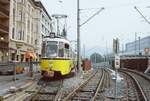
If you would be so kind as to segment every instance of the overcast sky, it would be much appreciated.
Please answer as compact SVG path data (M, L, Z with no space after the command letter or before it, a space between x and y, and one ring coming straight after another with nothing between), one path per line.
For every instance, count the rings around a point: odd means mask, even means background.
M82 23L89 17L97 11L102 7L106 8L105 9L86 24L81 27L81 46L82 48L84 43L85 44L86 50L95 50L105 54L106 53L105 49L110 49L107 51L112 51L112 39L118 37L120 40L121 47L122 49L122 44L136 40L135 39L135 32L139 33L138 36L143 37L150 35L150 25L144 21L142 17L139 14L134 8L134 6L137 6L148 19L150 19L150 8L146 7L150 5L150 0L80 0L80 9L82 9L80 15L81 13L81 23ZM76 8L77 4L76 1L78 0L62 0L62 2L59 1L61 0L41 0L46 8L50 15L53 14L66 14L69 16L68 19L68 37L71 41L76 39Z

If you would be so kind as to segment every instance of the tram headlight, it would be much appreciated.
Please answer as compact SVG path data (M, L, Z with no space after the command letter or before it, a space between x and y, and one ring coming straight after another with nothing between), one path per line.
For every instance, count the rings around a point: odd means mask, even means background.
M53 66L52 61L49 61L49 65L48 63L50 70Z

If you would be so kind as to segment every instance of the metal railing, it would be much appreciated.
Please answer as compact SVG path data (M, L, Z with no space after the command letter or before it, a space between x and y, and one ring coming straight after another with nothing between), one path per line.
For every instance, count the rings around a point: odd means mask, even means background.
M3 26L5 25L0 24L0 29L5 30L3 31L9 32L9 27L7 26ZM0 7L0 9L1 9L1 8Z
M3 76L9 76L13 78L13 80L16 80L17 77L22 78L23 76L26 77L33 77L33 73L41 72L40 71L39 63L41 62L35 62L29 61L31 62L12 62L4 63L0 63L0 74L1 78Z
M3 7L2 6L1 4L0 6L0 12L4 13L5 15L9 16L9 11L7 10Z

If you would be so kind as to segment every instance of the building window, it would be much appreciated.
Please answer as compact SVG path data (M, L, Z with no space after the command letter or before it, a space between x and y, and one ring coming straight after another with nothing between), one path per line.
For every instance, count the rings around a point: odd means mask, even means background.
M45 33L45 29L43 24L42 27L42 32Z
M18 31L18 40L19 40L23 39L21 38L22 36L22 31L20 31L22 30Z
M28 10L30 13L30 8L31 8L29 4L28 5Z
M11 60L14 61L15 59L15 53L12 53L12 55Z
M29 44L29 35L27 35L27 41Z
M31 32L33 32L33 24L32 22Z
M15 30L16 29L12 28L12 39L16 38L15 37Z
M17 2L22 3L25 1L23 0L17 0Z
M44 24L44 15L42 15L42 21Z
M13 25L15 25L15 8L13 8Z
M37 45L37 38L35 41L35 45Z
M22 11L20 9L18 12L18 20L22 20Z
M33 44L33 37L31 37L31 44Z
M21 54L21 62L25 61L24 60L24 54Z
M36 32L38 32L38 24L36 24Z
M24 40L24 31L22 31L22 40Z
M19 61L19 55L17 55L17 59L15 60Z
M28 18L28 25L27 23L28 27L28 32L30 32L30 20Z
M45 20L45 24L47 27L47 20Z

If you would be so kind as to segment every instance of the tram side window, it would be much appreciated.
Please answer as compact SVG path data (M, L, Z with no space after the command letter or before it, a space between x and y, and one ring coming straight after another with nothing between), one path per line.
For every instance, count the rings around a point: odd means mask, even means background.
M58 56L60 57L64 57L64 46L63 42L60 42L59 45L59 50L58 54L59 52Z
M73 52L71 48L70 51L70 58L73 58Z
M65 57L69 57L69 45L67 44L65 44Z

